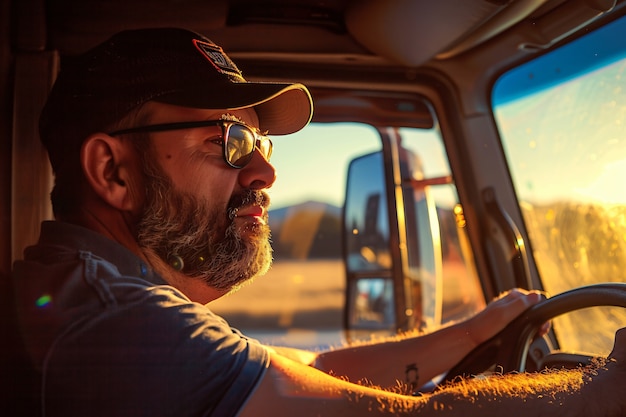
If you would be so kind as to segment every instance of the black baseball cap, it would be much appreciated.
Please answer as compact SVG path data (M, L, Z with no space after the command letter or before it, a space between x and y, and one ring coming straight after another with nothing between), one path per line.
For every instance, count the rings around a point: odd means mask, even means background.
M89 134L104 130L136 107L148 101L155 101L188 107L208 109L237 109L253 107L258 115L261 129L271 135L289 134L300 130L311 120L313 108L312 99L306 87L299 83L248 82L235 64L218 45L198 33L180 28L152 28L120 32L103 43L80 55L63 58L59 74L41 114L39 125L40 138L46 148L55 171L69 155L80 150L83 141Z

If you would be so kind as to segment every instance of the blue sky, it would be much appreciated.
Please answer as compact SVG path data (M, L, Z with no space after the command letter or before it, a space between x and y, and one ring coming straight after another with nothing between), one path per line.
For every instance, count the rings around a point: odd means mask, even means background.
M278 208L309 200L321 201L342 207L344 197L346 176L349 161L357 156L380 149L380 143L377 132L369 126L354 124L337 124L311 125L292 135L272 137L274 148L271 161L276 170L277 179L273 187L268 191L272 200L272 208Z
M626 59L601 70L596 70L555 87L503 105L496 112L496 118L505 141L505 148L518 192L522 199L533 203L567 199L577 201L590 201L606 204L626 204Z

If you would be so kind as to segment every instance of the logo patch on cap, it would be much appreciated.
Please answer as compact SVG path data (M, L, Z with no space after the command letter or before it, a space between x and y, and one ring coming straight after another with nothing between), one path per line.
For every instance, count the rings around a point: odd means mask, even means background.
M218 72L229 75L235 76L242 79L244 81L241 73L232 60L223 52L222 48L214 44L195 39L192 41L196 47L207 60L216 68Z

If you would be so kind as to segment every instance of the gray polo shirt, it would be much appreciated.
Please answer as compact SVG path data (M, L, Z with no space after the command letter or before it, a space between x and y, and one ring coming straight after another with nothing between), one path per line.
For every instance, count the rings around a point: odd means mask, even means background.
M244 336L203 305L192 302L174 287L170 286L141 260L125 248L101 235L77 226L59 222L43 222L39 243L27 249L23 261L15 262L14 273L21 330L30 355L41 374L43 407L47 416L235 416L261 377L269 364L268 352L259 343Z

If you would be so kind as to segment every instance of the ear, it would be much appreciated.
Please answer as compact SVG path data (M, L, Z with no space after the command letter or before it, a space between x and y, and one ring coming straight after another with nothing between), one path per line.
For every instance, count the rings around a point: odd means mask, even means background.
M135 162L136 156L132 147L128 143L102 133L96 133L89 136L84 142L81 149L81 163L87 182L95 193L107 204L121 211L133 211L138 203L131 188L133 183L131 176L136 169L131 164Z

